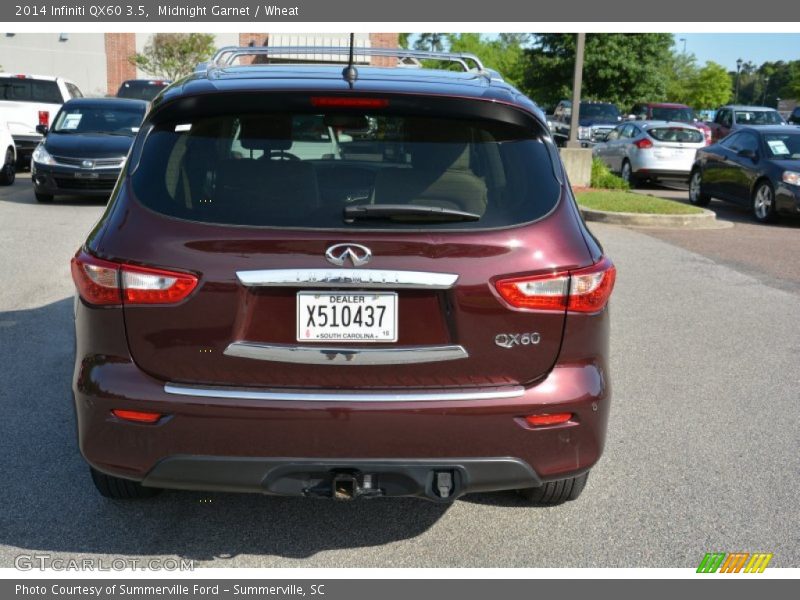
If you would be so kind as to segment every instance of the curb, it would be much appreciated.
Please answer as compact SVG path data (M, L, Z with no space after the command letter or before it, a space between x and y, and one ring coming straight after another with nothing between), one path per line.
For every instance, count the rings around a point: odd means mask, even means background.
M648 228L672 228L695 229L720 229L732 227L733 223L726 221L717 221L715 212L705 209L700 209L704 212L697 214L683 214L677 215L610 212L579 207L585 220L633 227Z

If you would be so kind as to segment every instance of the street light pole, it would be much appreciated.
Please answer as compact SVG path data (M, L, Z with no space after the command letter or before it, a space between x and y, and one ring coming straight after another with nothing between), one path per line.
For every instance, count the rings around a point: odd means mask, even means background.
M762 105L765 105L766 101L766 97L768 89L769 81L769 76L765 77L764 90L762 100Z
M577 33L576 50L574 70L572 99L570 129L570 135L567 144L567 148L580 148L581 146L577 138L579 126L579 116L581 96L582 78L583 65L584 61L585 33Z
M686 52L686 47L687 39L685 38L680 38L679 41L683 43L683 53L685 56Z
M736 66L737 70L736 72L735 95L735 104L738 104L739 96L739 85L740 73L743 61L740 57L736 62Z

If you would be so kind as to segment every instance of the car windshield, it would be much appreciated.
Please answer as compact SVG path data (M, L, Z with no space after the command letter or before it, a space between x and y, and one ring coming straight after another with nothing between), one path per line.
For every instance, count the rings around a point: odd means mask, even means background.
M620 114L616 106L611 104L581 104L579 115L581 119L586 118L594 118L612 120L616 120Z
M558 199L560 186L554 172L551 151L543 137L533 136L529 129L498 121L375 114L350 111L346 114L296 113L233 113L158 123L147 136L131 180L137 200L157 212L189 220L222 224L313 228L390 227L502 227L536 220L551 210Z
M695 116L693 112L690 108L680 107L652 107L652 118L655 120L674 121L683 122L691 122L695 120Z
M757 110L759 111L736 111L735 113L736 123L740 125L762 125L783 124L783 119L777 111Z
M790 159L800 159L800 133L788 133L786 134L768 134L764 135L764 140L769 151L771 158Z
M85 106L77 106L63 109L58 115L53 125L52 132L62 134L76 134L95 133L133 136L138 130L144 116L144 108Z

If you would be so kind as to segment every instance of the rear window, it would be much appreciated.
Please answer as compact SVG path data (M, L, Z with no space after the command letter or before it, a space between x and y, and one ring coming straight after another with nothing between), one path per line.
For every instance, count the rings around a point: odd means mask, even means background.
M501 121L394 115L350 110L346 113L318 112L225 114L157 123L149 133L132 176L133 193L146 207L172 217L217 224L334 229L363 228L481 228L510 226L536 220L555 207L560 191L547 141L520 126Z
M674 107L652 107L651 111L652 115L652 119L657 120L690 122L694 120L695 116L693 112L690 108Z
M159 81L127 81L122 84L117 93L117 97L121 98L136 99L150 101L169 84L165 82Z
M664 128L654 128L648 129L648 134L656 140L665 142L688 143L699 143L704 141L704 136L702 132L698 130L678 127L666 127Z
M56 81L19 78L4 77L0 79L0 100L57 104L63 104L63 99Z

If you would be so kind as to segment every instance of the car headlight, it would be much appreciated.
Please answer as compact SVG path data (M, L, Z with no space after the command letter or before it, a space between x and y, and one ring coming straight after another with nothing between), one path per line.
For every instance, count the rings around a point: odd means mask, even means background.
M591 128L589 127L579 127L578 130L578 139L585 140L591 139Z
M52 156L48 153L43 144L39 144L35 149L32 155L33 161L40 164L48 165L52 165L56 164Z
M800 186L800 172L790 171L784 171L782 177L783 182L792 185L796 186Z

